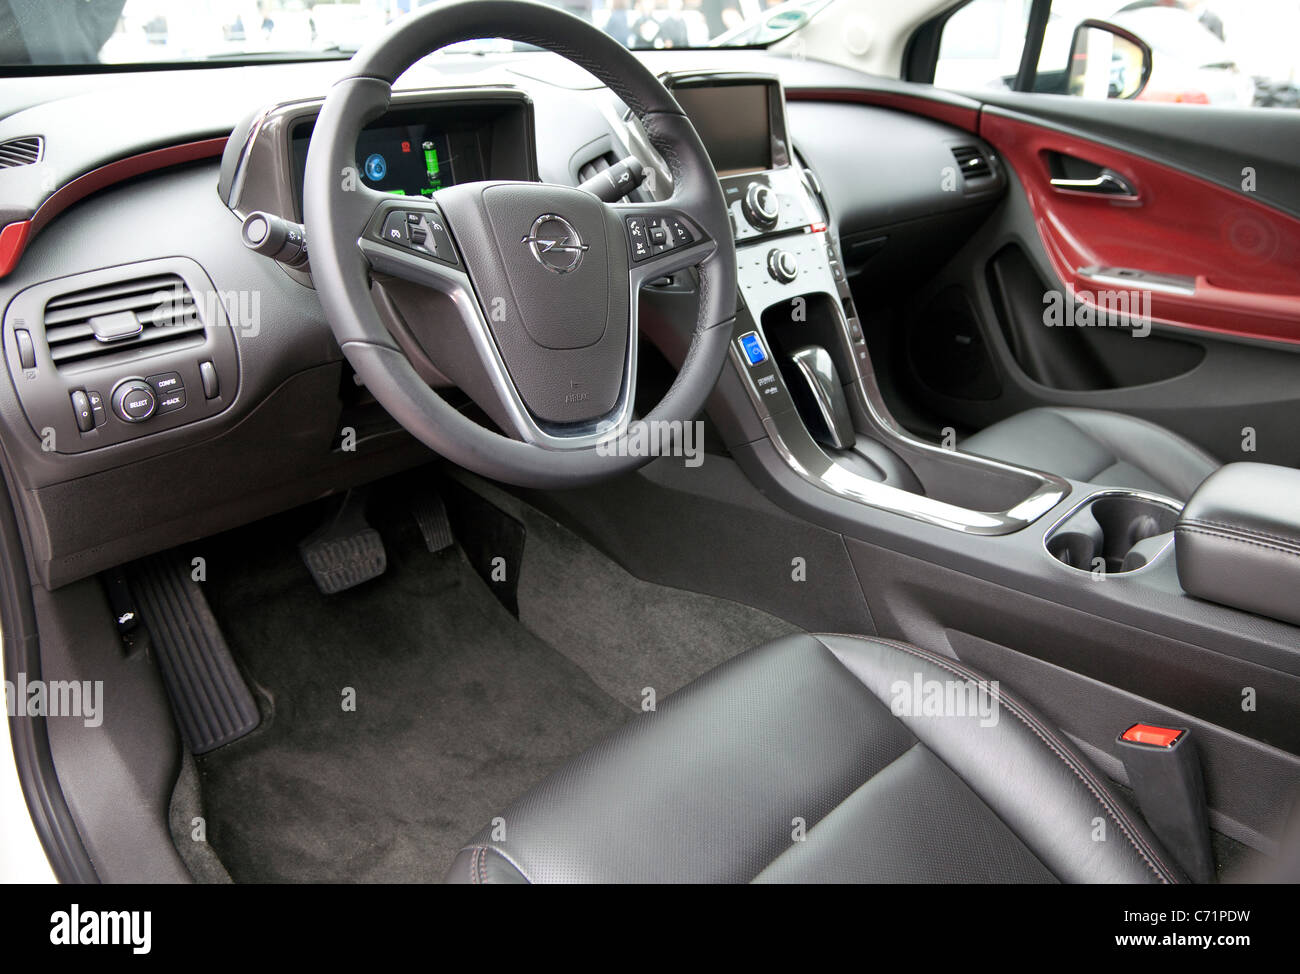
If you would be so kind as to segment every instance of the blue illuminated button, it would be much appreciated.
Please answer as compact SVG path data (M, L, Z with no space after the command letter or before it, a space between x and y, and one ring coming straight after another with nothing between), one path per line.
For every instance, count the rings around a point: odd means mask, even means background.
M369 156L365 161L364 167L366 176L372 181L377 182L382 181L387 172L387 166L386 161L382 155L375 153Z
M744 335L739 339L742 350L750 366L755 366L767 360L767 355L760 339L756 332L751 332Z

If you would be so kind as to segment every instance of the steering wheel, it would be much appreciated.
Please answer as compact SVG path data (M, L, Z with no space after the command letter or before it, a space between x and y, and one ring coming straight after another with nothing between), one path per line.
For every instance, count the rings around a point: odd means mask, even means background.
M400 424L438 454L481 475L525 487L575 486L625 472L653 459L642 449L610 448L636 422L685 424L701 410L726 361L736 300L736 264L730 222L717 177L699 137L672 96L629 51L589 23L553 7L521 0L445 0L404 18L353 57L346 77L331 87L315 124L304 177L304 214L313 279L324 310L343 352L368 390ZM363 127L387 111L395 79L420 58L451 43L497 36L549 49L586 68L620 97L639 120L670 171L673 193L661 203L608 203L574 187L518 181L483 181L448 186L425 198L391 196L366 187L357 175L356 142ZM642 420L634 420L638 293L645 282L698 265L699 314L678 376L660 403ZM503 435L467 417L427 383L378 313L376 279L397 282L425 313L451 361L435 362L507 435ZM649 223L668 230L667 239L648 244Z

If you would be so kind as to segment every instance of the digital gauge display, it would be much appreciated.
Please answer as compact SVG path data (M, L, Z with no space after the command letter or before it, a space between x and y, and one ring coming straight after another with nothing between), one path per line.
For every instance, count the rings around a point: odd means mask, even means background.
M424 123L396 124L382 121L378 125L364 129L358 138L356 150L356 174L362 185L378 191L395 195L430 197L438 190L456 182L456 160L450 147L451 140L446 132ZM314 122L303 122L294 128L291 138L291 152L294 166L295 188L300 194ZM470 173L469 179L479 178Z
M358 140L356 156L358 172L364 185L386 193L411 196L430 196L439 189L454 182L451 159L446 134L429 131L424 126L412 125L363 130Z

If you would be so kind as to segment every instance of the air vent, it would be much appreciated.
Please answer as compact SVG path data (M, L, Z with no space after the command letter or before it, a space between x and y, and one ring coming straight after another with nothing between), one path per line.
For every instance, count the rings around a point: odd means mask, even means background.
M992 175L991 165L977 146L955 146L951 151L958 165L959 170L967 181L988 177Z
M597 156L579 167L578 176L579 184L583 183L610 168L618 159L612 152L607 152Z
M17 167L32 164L40 160L43 148L43 139L38 136L10 139L0 143L0 169Z
M153 352L202 342L204 326L193 295L181 277L175 274L161 274L91 288L52 298L46 303L44 313L45 336L52 360L60 368L84 361L140 348Z

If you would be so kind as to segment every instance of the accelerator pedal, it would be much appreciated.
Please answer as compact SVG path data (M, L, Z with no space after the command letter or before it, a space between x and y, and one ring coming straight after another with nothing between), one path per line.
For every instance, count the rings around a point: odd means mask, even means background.
M183 736L192 753L201 754L238 739L254 730L260 722L258 707L233 658L199 584L192 578L189 563L176 555L160 555L135 563L128 571L129 586L141 618L152 637L163 681Z
M427 550L431 553L436 553L452 546L454 542L450 523L445 505L441 496L431 489L417 493L412 503L413 512L424 540Z
M382 575L387 567L386 551L381 536L366 520L364 492L349 491L335 514L317 531L299 543L300 553L319 590L326 595L335 594Z

